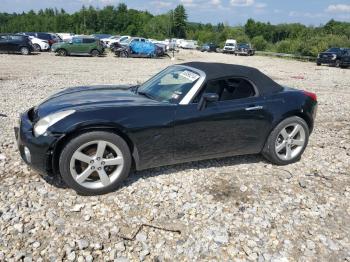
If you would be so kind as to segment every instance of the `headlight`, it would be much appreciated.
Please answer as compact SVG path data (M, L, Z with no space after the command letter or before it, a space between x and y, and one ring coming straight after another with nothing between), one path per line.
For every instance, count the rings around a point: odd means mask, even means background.
M34 133L35 137L37 137L41 135L44 135L49 127L53 125L66 117L76 112L74 111L76 110L66 110L68 111L64 111L56 113L51 114L39 120L34 126Z
M336 56L338 55L334 54L333 53L332 60L334 60L338 57Z

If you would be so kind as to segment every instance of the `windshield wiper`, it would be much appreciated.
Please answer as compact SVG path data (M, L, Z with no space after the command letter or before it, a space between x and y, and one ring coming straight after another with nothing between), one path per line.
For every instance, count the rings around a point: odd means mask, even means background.
M137 92L136 90L137 94L142 95L152 100L155 100L153 96L146 92L140 91Z

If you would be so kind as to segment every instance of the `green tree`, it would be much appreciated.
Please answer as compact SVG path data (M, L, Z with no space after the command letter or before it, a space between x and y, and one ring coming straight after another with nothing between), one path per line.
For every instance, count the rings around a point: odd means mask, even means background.
M179 5L174 9L173 16L173 23L174 21L173 31L174 35L178 38L185 38L186 36L187 17L187 14L185 9L183 5Z
M267 46L268 46L268 42L265 40L263 36L259 35L260 36L255 36L251 41L251 42L255 49L259 51L263 51L266 50Z

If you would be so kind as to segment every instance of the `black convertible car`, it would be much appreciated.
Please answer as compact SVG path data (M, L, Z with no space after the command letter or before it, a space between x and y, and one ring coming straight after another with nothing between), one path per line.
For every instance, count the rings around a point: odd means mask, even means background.
M298 161L307 145L309 136L313 129L317 106L316 94L281 86L256 69L237 65L192 62L168 67L140 86L97 86L69 88L50 97L44 102L22 114L19 128L15 128L20 153L25 162L45 173L61 176L66 183L78 192L84 194L102 194L114 190L130 173L131 168L138 170L184 162L237 155L262 153L268 160L278 165L285 165Z

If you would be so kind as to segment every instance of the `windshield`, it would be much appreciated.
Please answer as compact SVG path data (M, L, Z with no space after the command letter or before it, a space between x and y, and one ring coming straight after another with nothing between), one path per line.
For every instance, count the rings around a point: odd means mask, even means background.
M233 43L227 43L224 45L229 46L235 46L235 44Z
M178 103L189 91L198 80L201 76L199 74L189 69L183 67L173 66L166 69L159 73L138 88L138 93L146 96L150 98L161 102Z
M239 44L239 48L249 48L249 45L247 44Z
M337 53L335 52L340 52L340 48L331 48L326 51L327 52L334 52Z

